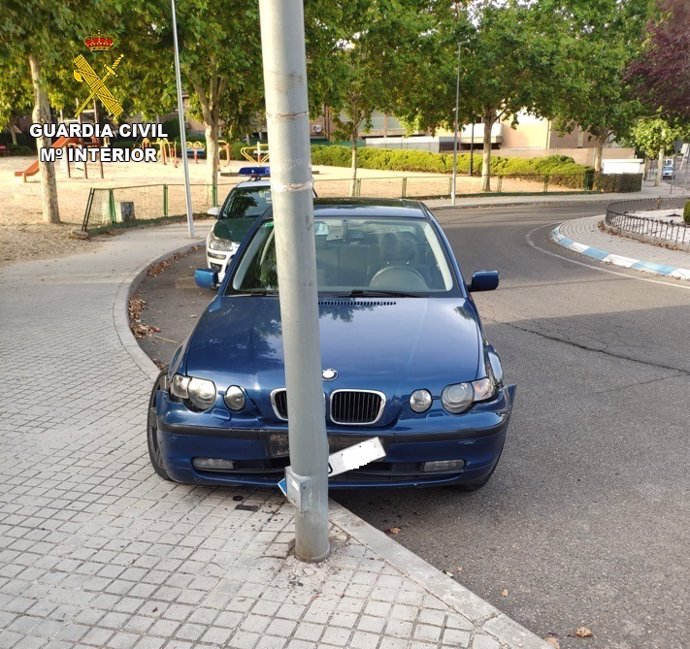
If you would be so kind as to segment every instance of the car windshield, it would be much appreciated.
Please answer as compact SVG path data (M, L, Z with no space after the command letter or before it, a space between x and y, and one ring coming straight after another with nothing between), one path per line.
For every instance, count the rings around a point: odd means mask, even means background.
M367 218L345 218L339 217L318 217L314 222L318 291L322 294L346 296L368 295L427 296L442 296L458 289L443 246L432 224L423 219ZM225 295L275 293L278 287L276 266L275 235L272 221L267 221L260 226L248 244L225 291Z
M228 200L225 203L219 216L221 219L234 218L255 218L261 216L271 205L271 193L269 185L236 187L231 193Z

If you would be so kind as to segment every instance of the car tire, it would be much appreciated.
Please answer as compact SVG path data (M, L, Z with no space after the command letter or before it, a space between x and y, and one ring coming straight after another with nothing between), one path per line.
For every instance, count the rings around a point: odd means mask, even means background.
M164 384L164 378L166 374L165 368L160 373L156 380L149 400L147 416L147 444L150 461L153 468L158 475L165 480L173 481L163 466L162 457L157 435L158 431L156 408L156 393Z

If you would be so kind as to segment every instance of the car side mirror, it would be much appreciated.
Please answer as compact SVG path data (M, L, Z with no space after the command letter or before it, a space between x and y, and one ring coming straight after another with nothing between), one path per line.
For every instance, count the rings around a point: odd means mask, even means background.
M212 269L208 268L201 269L196 269L194 276L197 286L204 289L211 289L218 284L218 273Z
M210 208L207 210L207 215L212 216L216 218L218 218L220 210L219 206L215 206Z
M478 271L473 274L471 284L467 287L470 292L488 291L495 290L499 285L499 275L498 271Z

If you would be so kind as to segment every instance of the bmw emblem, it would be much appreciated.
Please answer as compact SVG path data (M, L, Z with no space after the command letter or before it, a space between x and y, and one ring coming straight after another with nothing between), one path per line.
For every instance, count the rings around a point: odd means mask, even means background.
M327 368L322 371L322 378L325 380L329 381L333 380L338 377L338 371L332 368Z

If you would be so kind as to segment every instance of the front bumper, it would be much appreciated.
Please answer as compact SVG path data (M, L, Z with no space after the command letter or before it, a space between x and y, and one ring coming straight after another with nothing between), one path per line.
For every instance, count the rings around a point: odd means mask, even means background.
M491 474L502 452L514 399L515 385L500 389L494 400L477 404L467 413L460 415L432 412L426 418L400 419L394 426L383 429L326 425L331 453L370 437L378 436L387 452L384 459L329 479L330 488L432 486L479 482ZM287 424L263 423L260 419L238 422L224 421L210 413L191 413L181 404L171 401L166 393L159 391L157 396L158 434L165 469L172 479L183 483L217 485L276 486L289 462L287 443ZM193 458L209 458L235 461L234 469L222 472L197 471L192 464ZM464 467L445 472L424 471L423 463L462 459ZM203 420L203 425L195 425L191 422Z
M234 252L225 251L211 250L207 247L206 255L207 267L212 269L218 273L218 281L220 284L223 280L228 266L234 255Z

